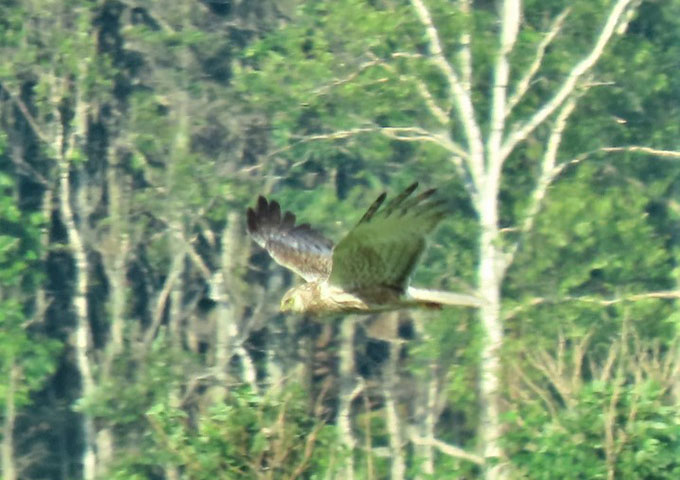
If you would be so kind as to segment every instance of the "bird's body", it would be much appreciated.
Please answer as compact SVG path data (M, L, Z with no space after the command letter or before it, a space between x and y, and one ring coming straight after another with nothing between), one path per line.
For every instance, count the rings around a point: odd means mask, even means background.
M431 198L436 190L428 190L415 197L410 197L418 184L414 184L383 206L386 197L384 193L377 198L354 228L336 245L307 224L295 225L295 215L290 212L281 213L279 203L259 197L256 208L247 210L248 232L257 243L268 251L277 262L301 275L307 282L289 290L282 298L281 310L299 313L321 314L344 313L369 313L415 307L439 308L443 305L475 306L479 304L477 298L470 295L413 288L409 286L410 277L425 248L427 236L445 215L444 203Z

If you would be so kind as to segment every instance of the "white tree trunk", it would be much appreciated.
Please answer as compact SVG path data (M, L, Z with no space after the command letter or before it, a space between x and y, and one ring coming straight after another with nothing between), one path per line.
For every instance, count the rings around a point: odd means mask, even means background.
M500 293L501 279L497 267L496 259L498 254L495 244L497 237L494 227L488 226L489 231L482 232L482 242L481 257L479 267L479 285L480 293L485 301L480 310L480 315L485 335L482 346L480 373L481 422L479 431L482 455L485 461L485 465L489 465L489 460L493 460L496 465L492 467L486 467L485 476L487 480L503 479L502 468L503 453L499 441L501 430L500 420L501 380L501 350L503 342L503 327L500 315Z
M4 396L5 406L3 418L2 441L1 447L2 451L1 458L3 463L0 465L3 476L2 480L15 480L19 477L16 469L14 453L14 427L16 419L16 413L15 400L16 386L19 379L20 371L13 358L9 360L9 375L5 389Z
M414 442L414 448L416 453L416 457L422 461L421 469L426 478L434 474L435 470L435 459L433 445L435 438L435 429L438 413L438 407L437 403L438 391L437 367L434 362L428 366L428 371L426 379L426 387L421 391L416 393L418 396L415 407L415 417L416 423L411 431L411 439L416 435L416 442ZM423 478L419 476L418 479Z
M112 141L107 152L108 163L107 167L106 180L108 192L109 221L109 229L105 237L98 242L103 264L109 284L109 302L110 306L109 325L110 335L104 351L100 373L100 381L108 381L110 377L113 363L123 348L124 314L125 316L127 283L126 276L126 261L129 248L129 238L124 225L123 193L121 189L121 181L118 174L118 160ZM102 427L97 434L98 458L100 470L111 464L114 458L114 435L110 428Z
M238 262L241 257L241 250L243 240L239 225L240 218L237 212L233 211L228 214L226 228L222 233L221 256L221 262L219 270L214 273L211 280L211 295L216 302L218 311L216 324L215 367L215 374L218 380L218 397L225 394L229 365L235 354L241 362L243 380L251 387L254 393L259 391L257 383L257 371L255 365L246 349L242 344L244 336L239 327L242 315L242 307L239 303L240 293L238 289L237 279L232 278Z
M78 228L76 224L71 204L71 192L69 178L69 164L62 154L59 162L60 176L60 209L65 226L74 261L75 283L75 289L72 302L76 319L76 329L71 341L75 352L76 362L81 378L81 398L88 398L93 394L95 387L92 361L89 357L92 343L88 315L87 291L88 287L88 265L86 251ZM83 480L94 480L97 472L96 441L96 432L94 420L87 412L82 412L83 456Z
M339 437L340 444L345 448L346 454L339 474L336 478L344 480L354 480L355 474L354 454L357 443L352 427L351 410L353 401L362 389L362 385L357 382L354 361L354 340L357 319L350 315L342 320L340 334L338 379L340 386L338 395L339 399L336 423Z
M403 446L402 423L397 411L397 403L394 397L395 386L398 378L397 367L399 356L399 344L396 342L390 342L389 357L384 374L383 385L383 391L385 406L385 413L387 430L389 434L389 444L391 461L390 476L390 480L403 480L405 477L406 469L403 451ZM392 315L394 322L398 321L397 315Z

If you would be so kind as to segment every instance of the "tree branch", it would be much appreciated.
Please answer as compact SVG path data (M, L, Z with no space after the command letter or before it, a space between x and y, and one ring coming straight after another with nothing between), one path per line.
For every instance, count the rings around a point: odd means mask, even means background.
M443 453L447 455L469 461L478 465L483 465L484 461L480 456L468 452L459 447L447 443L435 438L424 438L413 433L410 435L410 439L414 444L421 445L429 445L435 447Z
M144 335L144 341L145 351L148 351L152 341L155 337L156 333L162 322L167 302L171 292L182 271L183 262L185 257L185 251L180 251L174 256L162 288L156 300L156 304L153 312L153 316L151 324Z
M548 188L552 183L554 179L562 170L555 167L558 150L567 121L576 106L576 97L570 97L570 99L564 104L559 113L553 126L541 164L541 172L535 188L523 223L520 229L520 233L519 237L509 250L506 257L507 265L510 265L514 259L520 243L525 236L533 229L536 218L543 204Z
M504 315L504 321L512 318L531 307L546 304L552 304L552 305L569 302L579 302L607 306L628 302L634 302L653 299L666 300L673 300L680 299L680 290L668 290L662 291L647 292L616 297L607 299L593 296L567 296L559 298L536 297L508 311Z
M374 66L383 65L381 66L386 66L382 60L373 55L371 60L364 62L353 72L347 75L346 77L335 80L328 84L322 86L313 91L314 95L323 95L333 88L350 82L356 78L366 70Z
M561 14L556 17L546 35L540 43L537 48L534 60L518 83L513 94L509 98L505 112L507 117L524 96L528 90L531 82L542 64L545 54L547 48L562 29L564 22L570 11L568 6Z
M424 141L433 143L456 155L464 158L468 158L468 153L458 144L446 136L433 133L420 127L360 127L350 129L337 131L323 134L310 135L300 139L292 145L280 149L270 154L271 155L285 151L299 144L315 141L324 140L335 140L348 138L357 135L368 133L379 133L390 138L402 141Z
M51 146L51 140L42 130L34 116L30 112L28 108L21 98L8 89L1 81L0 86L7 94L20 111L31 129L40 140L49 146Z
M471 90L472 72L472 62L470 45L471 43L471 35L469 29L464 27L460 36L460 40L459 60L461 75L461 82L463 90L469 94ZM471 0L459 0L459 10L464 16L469 18L471 9Z
M519 29L521 7L519 0L505 0L502 4L502 8L500 40L500 48L494 69L494 81L492 91L492 103L490 123L490 132L487 144L487 163L490 172L495 176L499 175L504 159L499 153L503 137L506 114L506 98L510 67L508 56L514 47Z
M532 391L542 400L553 419L557 416L557 409L553 401L550 397L550 394L545 389L538 386L523 370L515 361L511 365L515 373L517 374L527 388L528 388Z
M402 141L424 141L437 144L451 153L464 158L469 158L468 154L462 147L447 136L435 134L419 127L384 127L376 129L378 132L390 138Z
M640 146L624 146L622 147L604 147L600 149L600 151L607 152L627 152L640 153L663 158L669 158L680 159L680 151L666 150L655 149L650 147Z
M429 11L422 0L411 0L412 5L416 11L418 18L425 28L431 53L432 60L446 78L450 88L453 99L459 114L459 120L462 122L468 144L469 154L464 156L468 162L470 172L478 190L483 177L483 145L481 132L476 120L476 117L470 94L463 86L456 72L444 55L440 39L436 28L433 22Z
M506 139L501 149L501 157L506 158L519 142L523 141L540 125L561 106L566 99L572 94L582 76L595 65L601 56L619 24L622 17L633 0L618 0L612 9L592 49L586 57L573 68L562 85L554 96L527 121L516 126L513 131Z
M422 80L414 80L419 94L425 103L428 109L441 125L448 125L450 120L448 111L443 109L437 105L432 94Z

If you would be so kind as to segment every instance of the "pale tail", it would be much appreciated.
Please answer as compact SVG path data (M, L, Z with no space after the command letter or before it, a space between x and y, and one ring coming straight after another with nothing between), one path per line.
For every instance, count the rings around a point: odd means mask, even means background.
M407 294L411 299L421 302L436 304L456 306L477 307L482 306L482 301L477 297L472 295L459 293L426 289L422 289L413 287L408 287Z

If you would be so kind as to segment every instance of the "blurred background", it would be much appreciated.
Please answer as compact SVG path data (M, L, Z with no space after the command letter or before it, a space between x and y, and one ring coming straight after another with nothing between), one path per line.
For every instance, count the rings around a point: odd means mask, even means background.
M566 1L277 0L0 0L0 403L2 479L272 479L597 478L680 479L680 359L677 305L680 251L680 0L586 0ZM395 312L371 317L309 318L278 313L280 296L299 279L272 262L245 234L245 209L262 193L338 242L382 191L396 193L414 181L438 189L451 205L412 281L416 285L474 294L486 300L483 308Z

